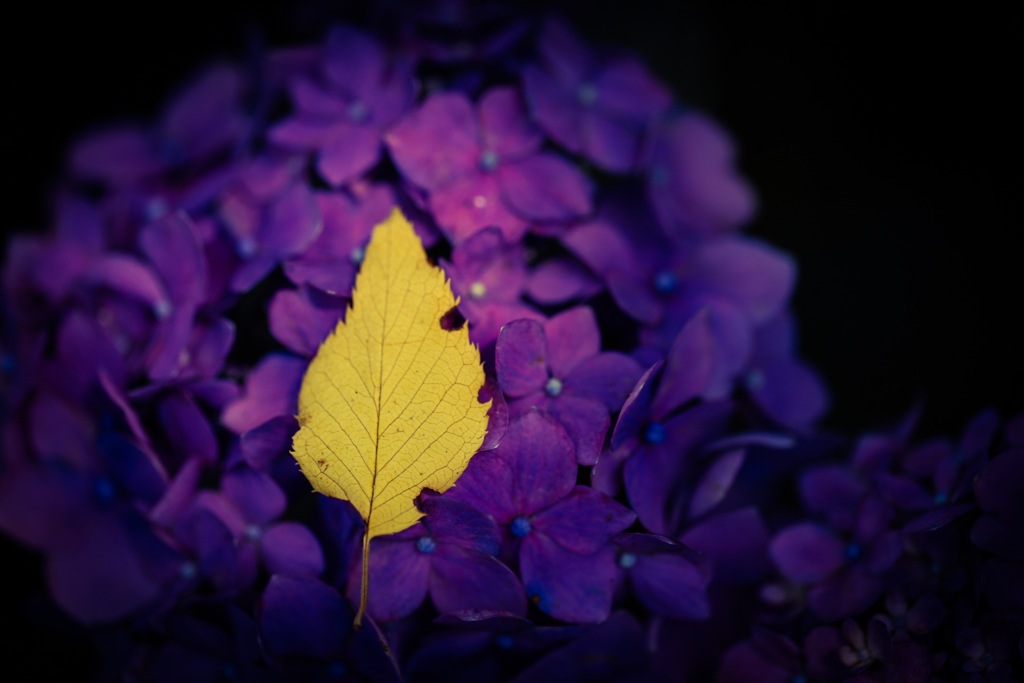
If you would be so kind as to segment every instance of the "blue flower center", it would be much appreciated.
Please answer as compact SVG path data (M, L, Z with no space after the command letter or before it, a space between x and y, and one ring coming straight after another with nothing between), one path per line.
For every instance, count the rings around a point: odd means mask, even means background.
M348 670L345 664L341 662L335 661L330 664L328 670L329 675L333 678L341 679L347 676Z
M357 265L361 264L365 257L365 251L364 247L360 246L353 249L352 250L349 255L349 259L352 264Z
M113 482L108 477L101 477L94 481L92 488L93 495L98 504L105 505L112 503L116 497L116 488Z
M653 285L656 292L660 294L669 294L675 291L678 286L678 280L676 276L673 272L666 270L660 270L654 277Z
M662 165L655 165L650 170L650 181L653 186L658 187L665 187L670 182L671 175L668 169Z
M247 259L253 256L257 252L258 247L255 241L250 237L242 237L237 244L237 252L243 259Z
M244 534L245 538L251 542L256 542L260 540L262 536L262 530L260 526L255 524L250 524L245 527Z
M510 531L514 537L521 539L530 533L532 527L529 519L523 516L518 516L510 523Z
M172 305L170 301L162 299L155 303L153 308L155 316L159 319L166 319L170 314L172 310Z
M499 156L494 150L486 149L479 155L478 164L481 170L486 171L493 171L499 165Z
M418 551L424 554L432 554L436 549L436 542L431 536L421 536L416 543L416 547Z
M652 422L648 424L644 433L644 439L647 443L656 445L664 442L666 437L666 431L663 425L658 422Z
M948 492L940 491L934 494L933 501L935 505L943 505L949 501Z
M797 673L790 678L788 683L807 683L806 677L802 674Z
M4 353L0 358L0 373L7 375L12 375L16 367L16 361L14 355L9 353Z
M349 105L347 113L350 121L357 123L363 122L368 118L369 110L366 104L360 100L355 100Z
M515 641L514 641L513 637L507 634L502 634L497 637L495 641L499 648L504 649L509 649L513 647Z
M764 386L765 382L764 374L759 370L752 370L745 374L745 383L748 388L753 391L758 391Z
M551 397L557 397L563 391L563 383L558 378L552 377L546 383L544 389L546 394Z
M861 545L857 542L850 542L845 549L844 554L847 560L857 560L861 555L863 550Z
M624 552L619 556L618 561L619 566L624 569L629 569L636 565L637 557L634 553L628 552Z
M183 561L179 567L179 575L183 580L188 581L193 579L199 574L198 566L193 561Z
M582 83L577 89L576 93L578 102L585 106L591 106L597 102L599 93L597 87L591 83Z

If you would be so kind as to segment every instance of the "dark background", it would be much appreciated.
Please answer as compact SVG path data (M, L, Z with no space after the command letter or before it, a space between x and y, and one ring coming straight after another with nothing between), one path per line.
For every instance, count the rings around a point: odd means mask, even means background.
M740 166L761 195L761 212L748 231L795 255L800 273L794 304L802 335L801 352L826 378L834 398L825 426L852 432L884 427L901 417L918 397L926 397L921 435L956 435L973 413L991 405L1005 413L1024 409L1024 361L1022 357L1021 252L1015 240L1020 225L1021 107L1012 101L1021 88L1019 22L1005 10L928 9L926 13L865 4L795 2L783 10L705 1L671 6L663 0L557 3L588 40L635 49L682 100L706 110L735 135ZM258 35L273 44L304 40L316 34L283 7L254 9L239 2L182 1L106 8L82 2L60 10L43 3L23 6L10 22L2 50L2 162L5 166L2 227L8 232L37 229L46 223L46 190L57 175L70 140L86 127L124 116L152 116L170 90L213 56L240 58ZM39 679L85 654L70 623L66 632L19 625L22 598L40 590L36 555L0 538L0 553L16 579L3 578L0 614L17 619L15 639L4 644Z

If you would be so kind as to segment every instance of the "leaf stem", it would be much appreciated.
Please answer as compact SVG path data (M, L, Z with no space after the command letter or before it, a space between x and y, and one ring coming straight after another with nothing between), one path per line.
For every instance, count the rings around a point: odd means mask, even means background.
M358 609L355 617L353 626L356 631L360 628L362 619L365 613L368 597L369 565L369 547L370 537L367 529L364 533L362 548L362 567L361 576L360 599Z

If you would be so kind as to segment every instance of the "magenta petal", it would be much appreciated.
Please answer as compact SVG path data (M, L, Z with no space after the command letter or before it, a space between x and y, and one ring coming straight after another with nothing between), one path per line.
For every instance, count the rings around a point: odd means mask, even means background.
M269 573L312 578L318 577L324 570L325 562L320 545L313 533L305 526L296 522L281 522L270 526L264 532L260 540L264 563Z
M498 169L503 198L519 213L532 220L567 220L584 216L591 211L592 186L577 167L560 157L550 153L541 152L536 155L522 160L501 165Z
M632 511L605 495L588 486L577 485L570 494L547 509L534 516L531 521L533 530L546 536L566 549L579 554L589 554L596 551L608 542L613 534L623 531L635 521L636 516Z
M553 316L544 325L547 342L547 363L555 377L563 379L582 361L600 352L600 333L593 310L587 306L577 306Z
M812 583L821 581L836 571L844 562L844 544L821 525L809 522L803 522L785 528L776 534L770 545L770 555L782 573L791 580L797 583Z
M534 268L529 277L526 289L529 298L541 305L557 304L586 299L599 293L603 287L601 281L589 270L574 259L553 257Z
M480 150L477 135L477 124L471 103L463 94L451 92L432 95L422 105L405 116L389 129L385 135L385 141L396 164L403 175L416 185L431 191L446 187L461 176L476 169ZM443 139L444 145L436 144Z
M527 596L542 611L557 619L573 623L596 623L607 619L610 613L614 586L618 577L614 550L609 543L591 555L582 555L566 550L552 540L541 534L529 534L522 542L519 561L520 571Z
M379 133L375 128L365 125L338 123L333 126L330 135L321 148L317 160L317 168L326 181L333 187L339 187L356 178L375 165L380 157L381 141Z
M263 358L256 367L251 370L245 384L245 390L239 398L226 406L221 417L222 424L236 434L240 434L254 428L275 417L296 414L298 390L306 367L306 361L288 354L272 353Z
M430 565L429 557L415 549L415 542L380 538L371 544L370 559L370 576L367 612L378 621L391 621L408 615L423 603L427 596ZM355 562L352 567L347 593L353 604L358 604L361 562Z
M497 378L503 392L510 398L517 398L538 390L543 387L548 378L547 343L544 329L540 323L532 320L521 319L511 321L501 329L496 342L495 351L495 361Z
M522 616L526 614L526 598L523 588L515 574L506 566L495 558L472 550L447 545L438 548L432 558L429 591L433 603L441 614L476 611L497 611Z
M509 209L502 197L497 177L493 174L471 170L443 187L432 191L430 197L430 206L437 221L453 243L458 244L482 230L494 226L498 227L508 243L517 243L526 231L527 221Z

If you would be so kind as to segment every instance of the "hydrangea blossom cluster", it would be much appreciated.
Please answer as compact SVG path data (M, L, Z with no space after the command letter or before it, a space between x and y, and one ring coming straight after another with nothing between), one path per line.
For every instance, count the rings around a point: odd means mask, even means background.
M564 18L505 13L468 4L452 14L410 10L385 33L339 22L315 44L271 50L257 64L214 63L172 97L154 120L89 132L72 148L46 231L12 239L3 264L4 317L0 531L43 554L50 596L69 616L95 630L106 669L127 680L616 681L1008 680L1024 675L1024 421L982 412L957 439L920 440L911 414L895 431L846 438L818 430L829 396L819 374L800 358L790 303L797 267L790 255L742 232L756 214L756 195L736 167L734 143L713 117L687 106L633 54L588 44ZM420 523L372 543L367 628L351 628L359 590L361 520L348 503L313 494L290 454L298 389L308 361L345 311L370 232L396 206L401 207L460 298L459 320L482 353L492 407L488 437L453 490L419 495Z

